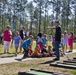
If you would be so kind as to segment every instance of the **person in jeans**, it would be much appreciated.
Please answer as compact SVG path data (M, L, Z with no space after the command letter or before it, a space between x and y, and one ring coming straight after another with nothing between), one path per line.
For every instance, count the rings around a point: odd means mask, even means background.
M60 60L60 56L59 49L59 45L61 41L61 27L58 25L60 25L59 21L55 21L55 23L54 21L55 27L51 27L50 29L55 29L56 30L55 33L55 41L54 45L56 53L56 58L53 60Z
M33 37L34 36L30 35L29 39L24 40L22 44L22 48L24 49L24 54L22 58L23 59L27 57L28 57L28 48L31 44L32 46Z

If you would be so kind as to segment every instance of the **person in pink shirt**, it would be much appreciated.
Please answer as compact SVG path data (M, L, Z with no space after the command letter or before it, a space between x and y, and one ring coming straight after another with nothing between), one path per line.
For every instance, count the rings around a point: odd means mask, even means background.
M9 52L9 50L12 37L11 27L8 25L6 30L3 31L3 35L4 47L4 53L6 53L6 49L8 54Z
M72 52L73 50L73 43L74 37L73 32L70 32L70 33L68 37L68 44L70 49L69 52Z

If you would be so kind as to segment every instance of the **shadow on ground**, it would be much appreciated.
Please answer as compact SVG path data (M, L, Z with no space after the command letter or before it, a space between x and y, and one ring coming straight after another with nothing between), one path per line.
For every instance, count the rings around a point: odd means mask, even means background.
M42 63L39 64L49 64L55 62L54 60L50 60Z
M15 54L11 55L9 55L1 56L0 58L8 58L15 57Z

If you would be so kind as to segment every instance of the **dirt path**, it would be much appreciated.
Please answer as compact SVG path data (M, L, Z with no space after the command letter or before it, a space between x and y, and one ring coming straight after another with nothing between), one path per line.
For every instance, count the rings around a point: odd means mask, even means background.
M14 57L8 57L0 58L0 64L2 64L14 62L20 62L23 55L18 55L17 57L13 56ZM33 58L27 58L21 61L29 60L33 60ZM74 49L72 53L76 52L76 50L75 51Z

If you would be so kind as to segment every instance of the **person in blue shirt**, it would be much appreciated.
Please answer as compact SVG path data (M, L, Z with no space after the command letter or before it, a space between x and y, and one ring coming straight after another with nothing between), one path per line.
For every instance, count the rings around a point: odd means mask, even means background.
M33 37L34 36L30 35L29 39L24 40L23 44L22 42L22 47L24 50L24 54L22 58L23 59L27 57L28 57L28 48L31 44L32 46Z
M17 30L15 33L15 36L13 37L15 49L16 51L15 55L17 56L19 44L20 44L21 38L19 35L19 32Z
M43 42L43 46L47 45L47 39L46 34L43 34L42 40Z

